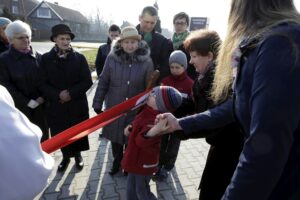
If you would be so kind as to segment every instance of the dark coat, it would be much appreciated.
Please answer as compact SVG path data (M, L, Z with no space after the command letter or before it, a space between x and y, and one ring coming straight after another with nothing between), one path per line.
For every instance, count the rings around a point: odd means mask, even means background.
M100 46L98 50L95 62L97 76L99 77L103 69L106 58L109 53L111 49L111 44L112 42L108 37L107 42L107 43Z
M106 60L104 68L99 78L98 87L97 87L93 102L93 108L102 109L103 102L105 102L105 108L108 109L127 100L132 97L142 92L146 89L147 81L153 71L153 64L150 57L150 49L146 42L141 41L137 50L130 56L121 49L120 44L117 42L108 56ZM115 143L122 144L128 143L123 133L126 126L131 123L135 115L135 112L131 112L108 125L103 128L103 136Z
M148 44L151 50L151 57L154 65L154 69L159 69L160 73L159 81L163 78L169 75L170 75L169 62L169 57L173 50L173 46L172 41L166 38L162 35L154 30L153 29L152 36L152 40ZM143 39L143 35L140 31L140 24L139 26L138 24L137 29L142 36Z
M186 118L179 121L180 125L184 130L186 134L190 134L190 130L197 130L213 128L229 123L236 119L240 123L246 138L239 162L231 182L226 191L223 200L233 199L254 200L283 200L281 199L293 200L300 199L300 117L300 93L299 89L300 81L300 44L300 25L283 23L275 27L266 35L253 47L251 40L242 43L240 47L242 51L241 63L238 69L234 91L234 97L221 105L204 113L202 113L189 119Z
M200 190L200 200L218 200L221 198L230 182L232 176L238 162L238 159L243 147L243 135L237 123L232 123L222 127L208 131L195 132L193 137L202 136L200 137L206 136L206 140L211 146L207 158L205 167L202 176L199 188ZM193 96L195 104L195 110L197 114L215 106L213 102L210 98L210 94L214 75L215 64L212 64L206 73L203 78L198 77L193 86Z
M52 136L89 118L89 113L86 93L92 84L91 74L85 57L81 54L75 51L69 53L66 58L59 58L53 48L50 52L46 53L42 56L42 60L41 64L42 68L44 82L41 88L47 100L47 116ZM88 150L89 148L88 138L84 137L78 141L64 148L63 147L63 152L70 153L77 151ZM60 103L59 100L59 94L61 91L66 89L69 91L71 98L70 102Z
M5 51L9 49L9 45L4 43L0 38L0 54Z
M11 46L10 46L9 50L4 52L0 56L0 84L6 87L12 96L15 102L15 106L27 116L29 120L39 126L42 130L44 134L48 135L45 113L44 108L44 104L38 106L37 108L33 109L27 106L30 100L36 100L37 98L42 96L42 92L38 88L40 81L41 83L40 74L40 66L39 64L41 56L39 53L34 50L27 54L21 53Z

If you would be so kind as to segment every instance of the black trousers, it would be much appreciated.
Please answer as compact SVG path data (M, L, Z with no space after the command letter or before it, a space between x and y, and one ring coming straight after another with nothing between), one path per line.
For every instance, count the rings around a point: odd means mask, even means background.
M113 160L113 164L112 168L115 169L119 169L120 167L123 156L124 149L127 147L124 145L122 145L118 143L111 142L112 148L112 153L114 158Z
M162 136L161 147L160 151L160 155L159 166L164 168L169 171L172 170L175 164L177 158L180 145L181 141L175 134L171 133L172 134L167 134Z

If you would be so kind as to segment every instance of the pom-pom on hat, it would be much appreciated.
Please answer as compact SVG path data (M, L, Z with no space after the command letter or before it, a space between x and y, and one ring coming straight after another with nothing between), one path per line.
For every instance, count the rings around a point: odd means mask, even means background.
M184 67L186 70L187 68L187 58L185 54L185 53L180 50L176 50L172 52L169 58L169 64L171 65L173 63L177 63Z
M140 36L137 30L134 26L128 26L124 28L121 31L120 37L119 41L121 41L125 39L135 39L140 41L141 39L141 34Z
M181 105L182 101L182 97L180 92L176 89L172 87L168 86L158 86L154 88L153 88L152 92L154 93L155 97L155 101L157 105L159 111L163 113L166 112L172 112L174 111Z

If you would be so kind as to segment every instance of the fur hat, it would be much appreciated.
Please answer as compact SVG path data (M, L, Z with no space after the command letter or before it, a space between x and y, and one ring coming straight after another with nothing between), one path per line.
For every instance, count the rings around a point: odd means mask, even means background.
M119 41L121 41L125 39L135 39L140 41L141 39L141 34L140 36L137 30L134 26L128 26L124 28L121 31L120 37Z
M10 19L4 17L0 17L0 26L3 26L8 24L12 22Z
M153 92L155 96L155 100L159 111L163 113L166 112L170 112L174 111L181 105L182 101L182 97L180 92L176 89L172 87L168 86L158 86L154 88L153 88L152 92Z
M186 70L187 68L187 58L185 54L185 53L180 50L176 50L172 52L169 58L169 64L171 65L173 63L177 63L184 67Z
M71 38L72 41L75 37L75 36L72 32L69 26L65 24L58 24L54 26L53 26L51 30L52 32L52 34L50 38L51 41L54 42L54 37L55 37L60 34L69 34Z

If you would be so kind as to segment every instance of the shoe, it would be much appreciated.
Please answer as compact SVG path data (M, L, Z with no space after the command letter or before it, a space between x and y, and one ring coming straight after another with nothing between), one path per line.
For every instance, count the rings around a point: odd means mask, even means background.
M76 169L82 170L84 166L84 164L83 160L81 156L77 156L76 158L75 156L75 166L78 168Z
M110 175L112 176L118 173L119 171L120 170L116 168L112 168L109 172Z
M63 158L63 159L59 165L58 167L58 171L61 172L65 171L68 166L70 162L70 158Z
M168 171L164 170L166 169L160 168L162 169L158 169L160 170L152 176L152 180L154 181L158 181L161 182L165 180L166 178L167 180L168 175Z

